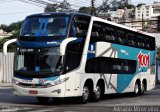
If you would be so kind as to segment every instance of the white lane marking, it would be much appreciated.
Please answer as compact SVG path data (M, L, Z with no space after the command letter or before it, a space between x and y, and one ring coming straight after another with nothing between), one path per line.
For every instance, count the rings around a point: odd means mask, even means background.
M27 111L30 112L52 112L56 110L58 108L52 108L48 109L42 109L31 111Z

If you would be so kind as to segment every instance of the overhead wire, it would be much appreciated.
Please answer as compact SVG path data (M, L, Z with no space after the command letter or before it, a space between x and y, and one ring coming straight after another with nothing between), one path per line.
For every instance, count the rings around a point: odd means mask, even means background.
M0 3L12 2L15 2L12 0L0 0ZM16 1L17 0L15 0L15 1Z
M46 1L42 0L16 0L19 1L33 5L40 7L41 7L45 8L47 4L48 4L51 3L49 4L56 3L60 3L64 0L59 1L61 0L57 1L58 0L44 0ZM75 3L72 2L70 1L72 0L67 0L71 2L68 2L70 3L71 7L76 7L77 8L78 7L79 8L84 6L89 7L90 5L90 1L87 2L89 3L82 1L77 1L77 0L73 2ZM12 0L0 0L1 3L1 1L4 2L8 2ZM97 6L99 6L98 2L94 4Z
M43 4L36 1L28 0L19 0L19 1L33 5L40 7L41 7L45 8L46 4Z
M29 11L25 11L21 12L7 13L4 13L0 14L1 16L6 15L17 14L21 14L22 12L22 14L30 12L34 12L41 11L43 10L33 10Z
M48 5L47 4L51 3L50 4L58 3L59 4L62 2L55 0L44 0L46 1L42 0L17 0L15 1L19 1L29 4L44 8ZM88 2L88 3L81 1L76 1L78 0L74 1L74 3L69 2L72 8L73 7L79 8L84 6L89 7L90 7L90 0ZM8 2L11 0L0 0L0 2ZM95 5L97 7L101 4L98 2L96 2Z

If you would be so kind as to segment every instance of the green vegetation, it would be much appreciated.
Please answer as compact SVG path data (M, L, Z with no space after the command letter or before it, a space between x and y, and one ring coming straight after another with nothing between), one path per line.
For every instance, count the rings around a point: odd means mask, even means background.
M90 7L80 7L78 12L82 13L91 14L91 12L92 8Z
M0 39L0 51L1 53L3 49L3 45L7 40L17 38L19 34L21 26L23 22L24 21L17 21L19 22L12 23L9 25L8 26L3 24L1 26L0 24L0 29L1 29L6 32L8 33L12 33L12 36L6 38ZM10 52L14 51L15 47L15 44L10 44L12 45L9 45L8 51L12 51Z
M71 7L71 6L69 2L66 1L68 0L63 0L62 2L53 4L48 4L45 8L44 12L69 12L74 11Z

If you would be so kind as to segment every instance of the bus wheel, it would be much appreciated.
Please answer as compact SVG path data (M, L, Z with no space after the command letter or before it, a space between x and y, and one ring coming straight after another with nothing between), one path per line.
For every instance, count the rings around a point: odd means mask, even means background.
M92 96L93 100L93 101L98 102L101 98L102 93L102 89L99 84L96 86L96 90L93 94L93 98Z
M83 90L82 96L80 98L80 103L85 104L88 102L90 94L90 89L88 85L84 85Z
M140 91L140 84L139 86L138 82L136 82L134 88L133 96L135 97L139 95Z
M140 91L140 95L143 95L145 91L145 88L143 83L142 83Z
M37 100L41 103L46 103L49 99L49 97L37 97Z

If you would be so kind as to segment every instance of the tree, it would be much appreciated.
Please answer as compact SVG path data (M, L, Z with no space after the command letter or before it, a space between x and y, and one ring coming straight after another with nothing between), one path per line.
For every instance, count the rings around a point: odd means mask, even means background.
M103 0L102 4L97 8L97 13L102 12L108 12L108 11L110 8L110 4L109 0Z
M71 6L69 2L66 1L68 0L62 0L64 1L60 3L58 9L59 12L69 12L73 10L72 8L71 10Z
M17 22L12 23L8 26L9 28L9 29L13 31L18 30L21 28L23 21L19 21Z
M12 23L11 24L7 26L8 25L0 25L0 29L1 28L5 31L7 31L12 32L12 36L6 38L0 39L0 51L2 51L3 44L8 40L11 39L17 38L19 34L21 26L23 22L24 21L20 21ZM9 49L8 47L9 51L14 51L15 47L15 44L13 44L9 45Z
M87 7L83 6L85 7L80 7L78 12L82 13L91 14L91 7Z
M118 2L118 8L123 9L125 6L127 9L131 9L135 7L134 5L130 3L130 0L122 0Z
M98 10L97 13L102 12L108 12L108 10L115 10L120 9L124 9L125 6L127 9L135 8L133 7L135 6L131 4L130 0L103 0L102 5L101 5L96 9Z
M58 4L47 4L47 6L45 8L44 12L57 12L58 6Z
M145 5L145 3L141 3L136 6L138 7L142 7L140 6Z
M23 22L24 21L20 21L12 23L11 24L7 26L8 25L2 24L0 25L0 29L2 29L4 31L9 33L10 32L15 31L13 32L18 31L19 31Z
M11 31L7 25L3 24L0 25L0 29L1 29L6 32L11 32Z
M72 9L71 6L69 2L66 1L68 0L63 0L62 2L54 4L47 4L47 6L45 8L44 12L69 12L74 10Z

